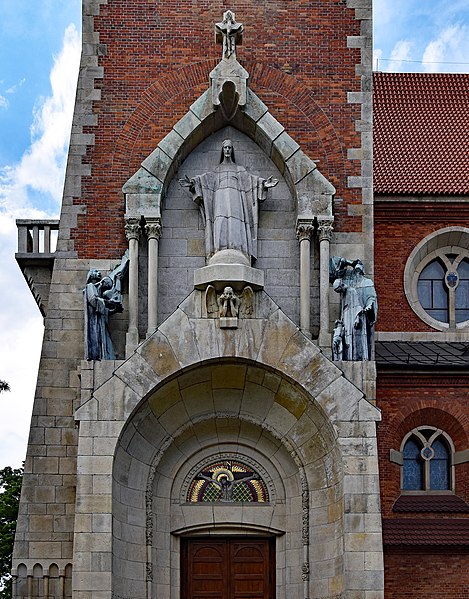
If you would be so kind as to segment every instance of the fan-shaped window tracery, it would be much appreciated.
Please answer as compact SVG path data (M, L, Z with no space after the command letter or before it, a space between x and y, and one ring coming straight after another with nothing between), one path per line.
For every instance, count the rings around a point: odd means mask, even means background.
M267 486L262 478L253 467L236 460L220 460L203 467L193 479L188 490L187 501L191 503L222 502L243 502L264 503L269 501Z

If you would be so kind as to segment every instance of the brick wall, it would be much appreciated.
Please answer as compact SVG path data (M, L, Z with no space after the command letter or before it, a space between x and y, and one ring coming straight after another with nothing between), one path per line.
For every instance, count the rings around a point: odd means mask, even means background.
M402 516L402 514L393 514L392 507L400 492L400 466L388 460L390 449L400 450L401 443L405 435L415 427L423 425L435 426L445 431L451 438L458 452L469 448L469 415L467 409L469 398L469 377L455 374L446 377L442 375L431 376L415 375L407 377L401 374L395 376L382 374L378 376L377 397L377 405L382 411L382 419L378 431L378 441L380 468L382 511L383 517ZM469 502L469 463L455 465L456 494ZM434 517L434 514L411 514L412 517Z
M468 205L452 202L440 203L435 201L423 202L383 202L378 200L375 205L375 286L378 294L380 311L377 326L377 331L400 331L429 332L434 330L417 316L410 307L404 292L403 280L405 264L412 251L419 242L429 234L447 226L464 226L469 216Z
M97 119L93 125L83 127L83 135L94 135L94 144L90 144L83 163L91 166L91 176L82 176L82 193L74 202L86 207L86 215L78 217L78 226L70 234L81 258L118 257L126 247L122 224L124 208L121 187L194 101L208 86L208 74L221 56L221 47L214 43L213 25L227 8L225 1L193 2L188 0L159 2L115 0L108 4L101 4L98 15L94 16L95 37L99 34L98 63L105 75L94 84L101 99L93 101L93 112ZM361 92L361 79L354 69L361 61L359 48L347 48L347 36L360 36L360 21L355 19L355 11L336 1L262 0L257 2L238 0L230 5L245 28L244 44L238 49L238 58L251 74L250 86L310 157L319 161L319 169L337 187L336 230L361 231L362 216L348 216L348 204L361 204L361 189L347 189L347 177L361 175L360 160L347 160L344 148L360 148L360 134L355 131L355 120L360 119L360 104L347 104L347 92Z
M385 552L385 599L440 599L444 597L455 599L467 599L469 595L469 571L467 566L469 562L469 550L465 548L452 548L445 547L439 548L412 549L406 548L387 548Z

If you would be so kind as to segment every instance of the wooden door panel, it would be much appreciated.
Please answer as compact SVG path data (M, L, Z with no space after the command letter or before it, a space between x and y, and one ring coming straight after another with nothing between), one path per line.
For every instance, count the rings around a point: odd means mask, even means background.
M240 539L234 538L212 539L186 539L182 541L181 564L181 599L275 599L275 586L274 575L275 569L273 543L273 539Z
M270 599L269 590L270 583L269 576L269 540L257 541L250 540L249 542L239 542L235 541L230 544L230 562L232 567L231 586L231 599Z
M224 542L212 542L208 545L206 541L195 541L189 544L187 554L187 586L188 598L195 599L229 599L227 584L228 572L228 548Z

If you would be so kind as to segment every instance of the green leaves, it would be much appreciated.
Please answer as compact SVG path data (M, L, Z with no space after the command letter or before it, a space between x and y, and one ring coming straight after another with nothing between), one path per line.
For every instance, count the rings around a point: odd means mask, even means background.
M11 578L10 574L12 562L12 557L14 538L20 498L23 468L18 469L14 469L10 467L5 467L0 472L0 599L11 599Z

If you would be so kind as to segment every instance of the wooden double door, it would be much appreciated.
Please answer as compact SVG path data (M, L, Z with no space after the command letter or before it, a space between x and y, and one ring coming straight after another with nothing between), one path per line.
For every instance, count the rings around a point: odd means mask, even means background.
M181 566L181 599L275 599L275 539L244 538L238 537L216 539L212 538L182 539Z

